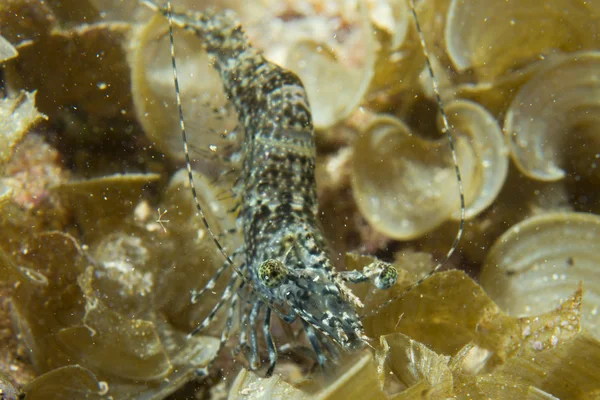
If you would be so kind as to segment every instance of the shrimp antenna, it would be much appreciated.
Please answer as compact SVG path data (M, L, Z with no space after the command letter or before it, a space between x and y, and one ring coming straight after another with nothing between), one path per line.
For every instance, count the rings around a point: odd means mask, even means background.
M167 18L169 29L169 43L174 85L175 86L176 102L179 118L180 129L183 143L187 172L191 190L197 211L208 233L219 251L225 259L228 266L231 266L235 272L239 275L243 282L260 297L262 301L269 305L279 316L284 316L287 314L282 311L259 291L254 284L240 269L234 262L219 241L217 237L212 230L206 218L202 207L198 199L196 187L193 175L186 130L177 69L173 28L173 14L171 0L167 0L165 8L161 7L149 0L141 0L142 3L154 11L162 14ZM216 273L216 277L220 276L223 267Z
M381 309L386 307L399 298L403 297L410 291L422 283L442 268L444 264L448 261L458 247L458 245L463 235L465 219L465 200L463 183L458 162L458 159L454 140L451 134L451 127L447 117L441 97L438 84L433 70L422 29L421 29L413 0L409 0L409 5L418 34L423 52L425 56L427 69L431 78L433 89L441 116L443 124L443 131L446 135L453 159L456 178L458 183L458 187L460 203L460 219L458 231L455 237L451 247L442 260L430 272L410 286L400 294L392 298L365 315L361 318L375 314Z

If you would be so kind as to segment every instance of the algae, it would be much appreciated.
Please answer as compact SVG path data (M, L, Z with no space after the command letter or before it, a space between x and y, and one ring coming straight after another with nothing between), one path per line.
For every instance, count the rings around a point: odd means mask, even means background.
M464 238L443 271L414 286L444 256L456 232L458 199L449 153L437 125L439 112L417 33L407 2L365 1L358 8L342 2L302 1L226 2L237 11L252 41L268 57L297 72L306 83L317 120L317 181L322 222L338 268L359 269L375 259L365 252L395 262L399 272L397 286L384 293L363 285L354 291L364 304L363 320L372 348L347 356L325 373L315 369L314 356L299 326L274 322L273 331L282 355L274 377L267 379L248 371L231 340L209 370L225 320L221 315L200 336L186 337L217 303L226 282L220 282L195 305L190 293L203 287L224 261L196 212L183 163L165 21L135 1L61 1L11 0L0 3L0 317L0 391L6 399L88 398L92 399L275 398L345 399L355 397L390 399L427 398L592 398L600 393L598 314L597 233L598 203L597 81L594 72L600 45L587 28L597 26L600 10L590 2L569 2L562 17L531 2L493 2L494 11L459 0L422 0L416 6L443 102L455 129L468 206ZM189 114L192 157L198 195L208 221L229 255L242 244L230 194L239 166L239 148L244 136L215 78L194 37L175 32L181 63L184 112ZM373 128L384 123L408 134L403 140ZM413 219L435 220L420 229L400 234ZM176 1L176 10L199 6ZM399 173L407 164L420 173ZM551 181L538 171L555 171Z

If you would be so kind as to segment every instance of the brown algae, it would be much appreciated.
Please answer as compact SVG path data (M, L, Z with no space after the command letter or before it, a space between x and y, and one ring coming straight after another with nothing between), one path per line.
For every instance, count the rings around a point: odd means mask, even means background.
M355 291L365 305L363 322L374 349L346 358L325 385L303 350L305 338L276 325L276 344L290 343L275 376L268 379L249 371L229 347L209 372L205 368L217 348L223 319L197 337L185 338L219 299L220 285L199 304L190 304L190 292L203 286L223 261L197 218L182 163L165 22L135 1L68 3L11 0L0 5L0 63L4 71L0 109L0 338L4 351L0 361L0 388L6 398L48 399L59 398L126 399L179 399L194 391L198 397L263 398L347 398L350 393L368 398L589 398L600 394L598 257L593 253L598 237L598 81L598 8L593 2L565 1L561 15L535 1L492 1L484 7L460 0L421 0L415 4L456 142L465 186L468 219L463 241L449 265L460 270L438 273L405 295L403 290L433 268L456 232L458 199L449 151L441 131L423 54L408 3L403 1L325 2L319 0L244 2L229 0L225 6L236 10L252 41L269 59L295 71L304 80L317 121L317 184L323 225L334 253L351 269L361 269L374 259L354 254L369 252L394 262L400 274L390 294L359 287ZM192 135L198 190L210 223L218 233L237 229L228 192L236 171L214 181L226 169L237 171L237 165L224 166L219 155L235 153L243 134L195 37L176 30L184 107ZM229 252L240 244L236 234L219 236ZM219 5L175 1L177 11ZM396 295L401 296L382 309L377 308Z

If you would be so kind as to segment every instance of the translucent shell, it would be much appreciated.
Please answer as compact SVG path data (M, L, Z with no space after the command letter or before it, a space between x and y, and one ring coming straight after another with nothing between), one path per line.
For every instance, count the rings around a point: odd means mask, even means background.
M426 141L412 134L409 128L400 120L390 117L379 117L370 125L364 131L354 144L354 156L352 166L352 184L354 196L361 213L377 230L397 239L412 239L437 227L458 208L458 202L450 199L458 198L456 181L453 177L454 171L450 168L451 158L439 156L443 153L441 142Z
M585 293L583 300L583 326L600 338L600 275L598 271L600 260L598 249L600 245L600 219L597 215L584 213L551 213L530 218L512 227L498 239L491 249L484 263L480 278L481 284L502 309L515 316L531 316L546 312L555 307L575 290L579 282L583 282Z
M470 219L479 214L494 202L501 190L506 180L508 171L508 153L505 146L502 131L496 119L480 105L474 102L462 100L458 100L448 104L446 110L449 120L459 138L468 137L476 158L473 172L462 170L465 176L466 204L465 219ZM453 213L453 219L460 219L460 212ZM459 156L459 160L464 159L464 156ZM466 180L472 175L471 181Z
M370 18L374 26L382 30L388 34L390 38L390 49L397 49L404 41L411 25L410 12L407 2L403 1L385 0L372 0L367 2Z
M315 32L311 35L314 39L302 39L289 45L284 65L299 75L305 87L311 107L314 125L319 129L325 129L346 118L358 107L368 89L374 74L376 55L376 44L367 10L362 2L358 2L358 11L354 11L355 16L349 15L347 32L337 40L318 40L322 36ZM328 31L333 30L330 26L316 19L310 26L317 32L324 29ZM330 35L337 39L338 34L334 31Z
M327 128L342 120L358 107L366 91L373 76L375 56L374 45L369 38L365 50L367 54L363 65L357 68L350 68L344 64L332 49L327 50L324 45L313 41L304 41L298 43L291 49L287 63L288 67L300 76L305 86L312 109L313 120L316 128L322 129Z
M363 215L377 230L397 239L412 239L431 231L449 218L460 219L458 188L447 140L428 141L414 135L404 123L392 117L377 117L355 142L352 169L352 183L356 202ZM506 180L508 161L501 130L493 116L476 103L468 101L455 101L447 106L448 116L456 134L456 143L465 191L466 207L466 218L472 218L480 213L494 201Z
M157 144L160 150L177 159L181 159L183 155L178 112L176 106L171 56L169 48L168 25L163 16L155 15L149 22L136 30L131 41L132 52L130 56L133 101L138 119L146 132ZM211 143L218 146L219 136L210 132L226 133L231 131L237 126L237 118L234 111L225 109L226 100L218 74L209 63L209 58L194 34L175 29L175 38L179 81L182 104L185 115L189 146L193 149L207 149Z
M569 148L575 148L579 151L587 147L591 153L585 155L591 165L596 160L588 158L593 154L600 152L600 140L596 132L600 124L600 77L597 73L600 69L600 52L583 52L564 56L563 60L542 71L521 87L517 95L512 101L505 117L504 129L513 160L521 172L531 178L544 181L555 181L563 178L566 173L564 169L567 158L583 158L581 154L569 154ZM597 175L597 170L589 173Z
M595 2L563 0L555 2L550 7L547 3L536 0L510 1L496 0L481 2L474 2L462 0L452 0L448 13L445 33L448 55L458 70L473 69L478 76L490 81L510 70L521 67L532 61L558 50L566 52L598 47L599 29L599 15L590 4Z
M366 98L370 107L376 110L384 110L389 104L390 99L403 99L398 103L411 104L415 100L414 91L422 89L420 80L425 64L425 57L420 44L417 30L412 20L412 15L407 1L374 1L370 3L371 16L373 23L379 30L377 34L377 60L375 66L375 73L368 92ZM436 30L437 25L431 22L436 21L446 6L435 0L429 1L420 1L416 5L422 28L430 44L437 43L442 37ZM380 16L385 8L389 10L385 19ZM430 60L435 63L436 59Z

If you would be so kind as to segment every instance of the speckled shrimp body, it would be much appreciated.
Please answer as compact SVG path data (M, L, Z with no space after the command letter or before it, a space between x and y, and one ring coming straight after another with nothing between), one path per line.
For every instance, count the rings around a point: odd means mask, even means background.
M246 352L252 368L259 367L257 329L259 315L263 313L263 331L269 353L268 375L273 371L277 356L270 330L271 312L275 313L287 323L300 319L321 365L338 353L335 344L349 351L362 348L367 339L356 309L363 306L344 283L370 281L382 289L393 286L397 276L396 270L387 263L377 262L365 267L363 271L337 272L330 261L326 243L317 220L318 207L314 177L316 157L312 116L303 84L295 74L268 61L250 45L232 11L208 12L186 15L170 13L170 5L163 9L149 4L176 24L195 33L202 42L221 77L226 94L235 108L246 135L243 147L243 165L239 189L241 201L240 215L245 245L236 253L245 255L245 262L237 269L230 260L220 268L204 289L193 295L193 301L213 285L229 265L236 269L220 300L208 317L191 334L196 333L207 327L224 304L230 304L227 326L221 339L221 347L227 341L240 297L239 290L242 286L251 287L251 300L240 307L240 348Z

